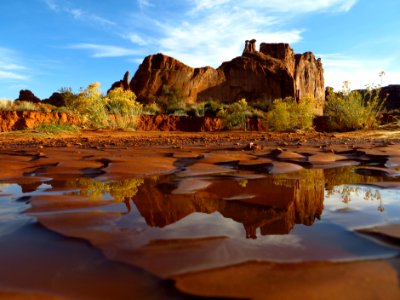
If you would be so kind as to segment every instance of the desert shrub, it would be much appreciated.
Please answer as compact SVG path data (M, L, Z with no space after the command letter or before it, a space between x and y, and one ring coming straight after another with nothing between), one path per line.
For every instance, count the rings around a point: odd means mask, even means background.
M370 90L363 96L359 91L353 91L345 90L340 93L334 93L330 94L326 101L324 109L324 114L327 119L328 130L333 131L349 131L361 129L369 129L375 127L379 124L378 120L384 103L379 97L379 91L374 91Z
M176 114L174 113L180 114L184 113L186 111L186 107L185 98L183 95L182 91L178 88L172 86L164 85L163 85L161 93L158 99L157 98L157 103L160 107L162 112L168 114Z
M297 102L292 97L288 97L284 99L278 99L273 102L272 108L267 114L267 120L268 128L272 130L279 131L285 131L299 129L307 129L312 127L313 123L314 114L315 106L315 102L313 98L304 98Z
M13 101L5 99L0 99L0 111L11 110L13 105Z
M42 107L39 105L33 102L25 101L15 101L13 105L13 110L20 111L43 111Z
M132 91L128 90L124 90L121 88L115 88L109 92L105 99L108 112L113 115L113 118L110 118L109 121L111 127L122 128L134 128L136 124L136 116L142 113L143 105L136 101L136 95Z
M262 101L260 100L252 103L252 107L258 110L266 112L271 110L273 105L273 100L266 100Z
M77 96L77 95L72 92L72 88L68 87L62 87L58 92L54 92L48 99L45 99L41 102L52 105L56 107L64 107L68 105L68 103L72 103Z
M32 103L34 102L15 100L17 101L5 100L0 100L0 110L7 111L36 111L47 112L51 112L54 108L52 105L39 103Z
M142 113L144 114L151 115L155 115L160 114L162 110L159 105L155 102L151 102L153 103L146 104L143 108Z
M223 108L223 106L219 101L215 100L209 100L203 103L204 111L204 116L209 116L213 117L217 116L218 112Z
M216 115L224 120L224 127L227 129L236 129L240 128L246 130L246 120L251 114L251 108L245 99L241 99L241 100L226 106L221 109Z
M193 117L203 117L204 115L204 104L202 103L194 103L196 104L191 104L187 106L186 111L186 115Z
M101 93L99 89L100 84L96 82L97 83L90 84L87 88L83 89L74 97L66 99L66 103L67 107L70 111L74 112L80 116L83 125L91 127L99 128L107 126L108 122L108 115L106 105L106 99L102 97Z
M40 133L42 133L50 135L54 135L64 133L72 132L76 132L80 130L79 126L69 124L47 123L43 123L34 127L34 130Z
M186 108L182 108L173 110L166 112L171 116L188 116L188 114Z

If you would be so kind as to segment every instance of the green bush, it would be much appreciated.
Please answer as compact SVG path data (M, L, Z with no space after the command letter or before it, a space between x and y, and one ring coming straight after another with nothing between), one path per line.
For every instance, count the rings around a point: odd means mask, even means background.
M223 108L218 111L217 116L224 119L224 127L227 129L246 129L246 121L248 117L252 115L252 110L245 98L238 101L229 105L225 105Z
M209 100L203 103L203 108L204 112L203 115L206 116L216 117L218 113L223 107L223 106L219 101L215 100Z
M187 105L186 111L186 115L193 117L203 117L204 115L204 108L203 103L195 103L197 104L192 104L188 106Z
M142 113L148 115L155 115L160 114L162 110L159 105L155 102L151 102L153 103L146 104L143 108L143 109Z
M253 103L252 102L252 107L261 111L262 111L266 112L271 110L273 105L273 100L260 100Z
M304 98L297 102L292 97L288 97L284 99L278 99L273 102L272 108L267 114L267 122L269 130L280 131L286 131L298 129L308 129L312 127L313 123L313 119L315 115L315 100L312 98Z
M43 123L36 126L35 126L34 130L45 134L54 135L64 133L72 132L76 132L80 130L80 128L74 125L66 124L47 123Z
M327 119L328 130L333 131L349 131L363 129L368 129L376 127L379 123L378 121L384 102L379 97L379 90L374 91L370 90L363 96L360 92L344 90L342 93L333 93L328 96L324 109L324 114Z
M136 101L136 96L131 90L124 90L121 88L116 88L112 90L105 96L102 95L99 88L100 84L98 83L93 83L86 88L81 90L77 95L67 91L68 97L65 97L67 109L79 115L84 126L95 128L103 128L107 127L116 128L134 128L136 125L136 117L143 112L143 105Z
M136 124L136 116L141 114L143 109L143 105L136 101L136 95L132 91L128 90L124 90L121 88L118 88L111 90L105 98L105 101L108 113L110 113L113 117L109 119L109 126L116 128L134 128Z
M106 99L102 97L101 93L99 89L100 84L97 82L91 84L86 88L81 90L77 96L66 99L66 104L68 109L73 112L77 113L80 117L83 125L91 127L98 128L106 127L108 124L108 115L106 107Z
M185 113L186 109L186 105L185 98L183 94L181 89L171 86L163 85L162 89L161 94L157 100L157 103L161 109L162 112L168 114L174 114L181 115Z

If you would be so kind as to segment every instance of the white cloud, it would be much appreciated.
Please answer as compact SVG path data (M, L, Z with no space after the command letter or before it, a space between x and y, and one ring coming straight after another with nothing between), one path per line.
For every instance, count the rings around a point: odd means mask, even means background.
M104 26L115 26L116 23L107 19L90 12L85 11L79 8L73 7L69 1L53 0L43 0L45 4L49 7L49 9L57 13L64 13L72 17L77 20L93 24Z
M24 80L28 79L28 76L14 72L4 71L0 69L0 81L1 79L10 80Z
M5 48L0 48L0 80L16 81L26 80L30 77L26 74L27 68L19 60L17 54L13 51L9 49Z
M134 44L141 46L149 45L150 43L154 43L154 40L142 37L142 36L136 33L130 33L132 34L122 35L122 37L128 40Z
M135 56L141 54L136 50L110 45L95 44L89 43L80 43L78 44L72 45L67 48L76 49L90 50L92 53L92 57L98 58L111 57L112 57Z
M348 56L337 54L322 54L321 56L324 68L325 86L330 86L337 90L341 89L344 81L349 81L350 89L356 89L365 88L367 85L372 86L394 84L397 82L400 77L400 72L390 69L395 59L394 57L380 58L364 58ZM385 72L385 76L378 76L381 71Z
M215 67L219 66L221 62L229 60L241 54L244 46L244 40L254 38L259 42L280 42L295 43L301 40L302 29L279 29L281 26L281 21L278 15L269 14L268 11L261 11L254 8L244 10L240 7L233 7L229 10L225 9L224 4L230 2L226 0L220 0L218 1L202 1L196 6L194 10L189 11L185 18L178 24L171 24L167 22L159 26L163 29L163 37L158 40L160 51L174 57L191 66L196 67L208 65ZM198 10L200 7L212 8L214 9L204 13Z
M193 1L195 5L193 10L192 13L207 9L212 9L218 6L231 2L231 0L195 0Z
M179 11L176 18L172 17L153 19L149 25L149 16L141 15L134 15L140 24L142 19L147 22L146 28L152 28L160 38L149 40L140 35L138 30L133 30L123 36L138 46L146 46L143 51L153 50L172 56L193 67L209 65L216 67L222 62L229 60L241 54L244 45L244 40L255 38L258 43L265 42L282 42L294 44L302 39L303 28L291 28L287 26L288 20L300 14L319 12L347 12L358 0L302 0L292 1L270 0L252 0L244 1L222 0L186 0L183 12ZM148 0L138 0L139 5L144 6L149 5Z
M53 11L58 12L60 9L59 5L53 0L43 0L49 8L49 9Z
M143 8L151 6L151 4L149 0L137 0L137 2L140 8L143 9Z
M225 5L241 7L244 10L250 8L256 8L276 12L293 13L298 14L321 11L332 11L347 12L355 5L358 0L299 0L293 1L271 0L249 0L240 2L232 0L193 0L194 8L193 12L195 12L207 9L213 9L220 6Z

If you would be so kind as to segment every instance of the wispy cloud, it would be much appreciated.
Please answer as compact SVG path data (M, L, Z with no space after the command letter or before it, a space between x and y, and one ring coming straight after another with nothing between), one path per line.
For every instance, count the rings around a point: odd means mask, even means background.
M78 43L80 44L75 44L68 47L68 48L75 49L80 49L87 50L91 51L91 56L95 58L116 57L132 56L136 56L140 54L137 50L110 45L99 44L85 43Z
M235 6L240 7L243 9L256 8L266 10L269 12L279 12L301 14L303 13L327 11L346 12L350 10L355 5L358 0L299 0L293 1L271 0L248 0L239 2L235 0L193 0L191 1L194 5L193 11L195 12L207 9L214 9L223 6L228 6L232 7Z
M5 48L0 48L0 80L15 81L27 80L30 77L26 74L27 68L19 60L15 52L9 49Z
M152 3L151 5L150 0L137 0L138 6L139 4L140 9L144 9L144 8L152 6Z
M141 34L137 33L130 33L128 34L121 34L121 35L124 39L128 40L134 44L140 46L144 46L152 44L155 44L156 42L153 38L143 37Z
M216 67L223 61L229 60L241 53L243 47L244 39L250 39L255 38L259 42L282 42L295 43L301 40L301 34L303 30L300 28L292 28L286 29L282 28L280 17L265 11L259 10L257 6L245 9L243 2L235 2L228 10L225 5L229 5L230 0L218 0L216 1L196 1L195 6L187 12L183 20L178 24L169 24L167 20L163 25L159 25L163 30L163 37L159 39L159 47L162 52L175 57L192 66L199 67L199 66L210 65ZM201 11L207 8L207 12Z
M47 5L49 9L57 13L64 13L72 17L77 20L93 24L107 27L116 25L116 23L110 20L93 13L84 10L74 6L68 1L64 0L65 1L59 0L43 0L46 5Z
M130 32L124 37L136 45L143 46L142 50L162 52L174 57L191 66L196 67L207 65L216 67L223 61L229 60L241 53L245 39L255 38L259 42L285 42L293 44L301 41L304 28L290 28L287 21L298 15L321 12L345 12L353 7L357 0L302 0L292 1L270 0L251 0L245 1L223 0L186 0L179 11L164 18L153 19L151 25L147 15L135 15L139 24L143 19L159 38L150 40L144 38L139 33L142 28L132 25ZM139 5L149 5L147 0L138 0ZM152 3L155 9L159 8L156 3Z

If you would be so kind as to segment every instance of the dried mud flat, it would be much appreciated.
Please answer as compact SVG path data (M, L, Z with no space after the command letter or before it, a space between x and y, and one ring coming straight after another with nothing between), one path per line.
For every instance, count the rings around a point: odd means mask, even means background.
M325 134L314 132L277 133L249 132L187 133L159 132L85 131L78 135L46 136L35 133L9 133L0 135L0 182L10 188L16 184L21 188L20 197L13 202L19 203L18 213L24 221L11 219L3 224L3 249L8 255L0 255L0 298L11 299L123 299L137 297L146 299L208 297L267 299L400 299L400 220L391 214L385 215L389 222L362 214L350 222L341 216L348 214L357 215L358 208L339 207L327 198L326 191L347 184L389 192L392 198L386 209L398 212L400 197L400 132L394 131L358 132L343 134ZM16 238L16 225L26 234L32 232L31 238ZM366 189L365 195L377 198L381 196ZM100 268L98 273L89 269L94 265ZM43 278L34 278L39 269ZM83 247L80 240L88 243Z

